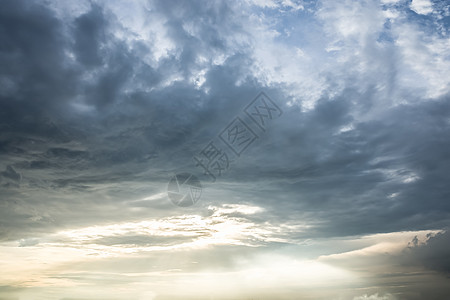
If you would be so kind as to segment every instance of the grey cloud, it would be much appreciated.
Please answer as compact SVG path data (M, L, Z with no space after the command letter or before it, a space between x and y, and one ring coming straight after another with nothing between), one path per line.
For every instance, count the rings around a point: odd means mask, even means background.
M19 242L19 247L25 247L34 246L39 244L39 240L38 239L34 239L33 238L29 239L21 239Z
M21 178L21 177L20 173L16 172L14 168L10 165L9 164L6 168L6 170L0 173L4 178L9 179L17 183L20 182Z
M259 68L254 54L256 45L247 24L251 15L245 15L235 3L224 1L209 3L198 1L186 2L150 1L147 23L159 22L173 47L158 60L151 57L159 46L157 40L143 41L136 38L105 5L90 3L86 11L72 19L63 20L43 2L4 1L0 15L0 194L0 239L20 241L21 246L30 246L44 234L68 228L192 213L208 217L210 204L243 203L265 208L265 214L246 217L257 225L266 222L277 225L303 223L310 225L306 231L286 233L287 240L294 245L308 238L345 236L394 231L443 228L448 225L450 207L448 203L450 107L448 94L436 99L425 99L400 85L403 55L392 42L396 33L387 28L385 40L378 41L379 31L363 36L370 41L360 44L357 37L347 45L342 40L342 57L330 50L329 59L319 64L331 64L330 69L319 71L325 83L320 98L311 110L301 110L302 103L286 104L305 95L293 95L288 84L257 78L253 72ZM181 170L201 173L191 159L232 120L262 89L283 109L283 115L272 122L266 132L258 131L260 139L239 158L234 158L229 170L213 185L207 183L202 200L194 209L178 210L165 197L150 202L138 199L163 192L170 177ZM430 239L428 245L411 248L411 255L431 268L447 272L447 258L443 254L447 233ZM100 239L99 244L151 244L154 240L139 236ZM313 38L305 29L295 29L311 40L301 41L312 48L318 40L332 38L321 31L321 25L311 21L312 32L325 35ZM215 255L205 258L199 269L211 264L223 269L238 253L232 253L222 262L215 262ZM446 17L436 23L423 21L429 30L447 29ZM202 69L205 82L200 89L196 84L194 78ZM318 15L302 12L294 17L314 18ZM172 244L172 240L161 239L157 242ZM332 63L344 59L344 63L335 67ZM281 245L272 242L267 251ZM192 258L201 259L201 254L195 253Z
M61 22L55 18L49 10L38 3L22 1L4 1L0 19L2 31L2 43L0 60L2 65L0 77L6 78L17 86L17 93L2 95L1 99L2 111L2 122L6 125L19 130L23 129L31 131L35 128L22 127L23 122L35 121L49 113L72 94L74 85L70 84L74 77L75 73L64 65L65 57L64 50L66 41L61 30Z
M225 177L228 181L245 182L244 186L237 184L234 188L246 194L249 201L272 207L271 212L283 220L289 218L302 220L310 214L321 219L323 223L312 235L321 234L341 235L380 232L426 228L440 228L448 223L447 190L442 188L447 180L447 141L444 137L450 129L447 122L448 108L447 102L429 102L417 107L402 106L389 110L382 119L362 122L352 120L350 113L354 109L344 95L339 98L322 102L314 111L297 115L287 110L280 120L274 123L268 135L262 137L262 143L249 150L248 155L238 161L232 168L231 174ZM339 133L339 128L352 122L353 129ZM292 128L292 122L295 118L298 125ZM327 115L320 110L333 112ZM256 178L253 170L259 170ZM416 222L410 222L414 214Z
M448 277L450 273L450 256L448 253L448 247L450 244L450 234L448 230L430 237L424 244L418 244L417 240L413 240L408 248L404 252L405 257L403 259L404 263L422 266L443 273Z
M160 236L136 235L127 235L129 236L106 237L97 239L91 242L101 245L129 245L150 246L154 245L159 246L166 246L179 244L184 242L188 242L192 241L192 237L178 236L172 236L168 237Z
M103 53L101 53L101 47L107 38L107 32L105 32L107 27L107 21L100 6L96 5L92 5L91 10L77 18L74 23L74 36L75 40L74 51L78 59L84 66L89 67L98 66L102 64Z

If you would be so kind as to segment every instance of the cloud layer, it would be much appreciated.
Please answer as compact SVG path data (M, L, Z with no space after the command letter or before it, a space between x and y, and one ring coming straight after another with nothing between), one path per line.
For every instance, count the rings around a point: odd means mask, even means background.
M82 288L78 297L73 291L87 283L97 287L101 297L124 299L181 299L216 296L229 287L237 291L226 297L262 297L320 299L440 299L448 294L448 245L450 141L450 79L449 5L444 1L238 1L86 1L77 2L5 0L0 13L0 229L1 265L19 275L1 277L0 297L30 299L35 293L46 299L92 299L92 289ZM239 156L228 152L230 166L213 184L192 159L213 140L225 149L218 136L236 116L247 122L258 138ZM194 172L203 182L202 198L194 207L178 208L165 195L169 178L180 172ZM244 108L263 90L283 112L263 130L245 116ZM105 287L110 283L123 289L119 295L110 294ZM251 288L251 282L265 282L267 293ZM21 259L31 259L30 266L16 266ZM309 281L302 268L318 275ZM266 271L278 275L278 279L259 275ZM198 284L206 288L201 292L187 287ZM174 287L186 288L186 294L174 293ZM159 282L145 287L147 281ZM39 255L31 260L33 250ZM417 279L423 283L413 288Z

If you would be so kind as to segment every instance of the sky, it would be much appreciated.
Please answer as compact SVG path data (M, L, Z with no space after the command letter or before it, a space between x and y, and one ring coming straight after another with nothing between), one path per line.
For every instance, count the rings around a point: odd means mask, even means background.
M244 0L240 1L116 0L2 0L0 12L0 300L153 300L204 299L439 300L450 298L450 7L449 1L415 0Z

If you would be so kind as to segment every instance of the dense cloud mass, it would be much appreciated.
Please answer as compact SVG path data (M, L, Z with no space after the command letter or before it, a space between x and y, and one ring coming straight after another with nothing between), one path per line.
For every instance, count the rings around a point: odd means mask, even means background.
M444 0L283 1L271 0L221 1L97 0L72 2L52 0L3 0L0 12L0 270L0 299L338 299L361 300L444 299L449 298L450 138L450 5ZM176 174L187 172L199 177L203 188L200 200L194 206L178 207L166 195L169 180ZM228 168L213 179L193 160L212 141L228 155ZM257 138L238 155L227 148L222 135L236 117L246 124ZM258 108L267 116L253 121L244 110L262 91L278 109Z

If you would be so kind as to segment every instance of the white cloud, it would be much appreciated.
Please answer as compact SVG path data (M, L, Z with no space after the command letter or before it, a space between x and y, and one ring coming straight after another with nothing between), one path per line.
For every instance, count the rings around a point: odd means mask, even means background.
M426 15L431 13L433 10L432 4L430 0L412 0L411 5L410 3L410 8L417 13L420 14Z
M377 292L376 294L370 295L365 294L361 296L355 297L354 296L353 300L395 300L397 299L394 295L390 294L379 295Z
M382 0L380 1L384 4L391 4L398 3L402 1L405 1L403 0Z
M252 5L253 5L264 8L279 9L287 8L289 9L300 10L304 10L303 1L293 0L248 0L246 1Z
M429 235L433 236L442 231L438 230L427 231L394 232L390 233L369 235L358 238L354 240L354 244L357 249L340 253L328 255L323 255L318 260L327 262L334 261L345 260L349 262L357 258L366 257L373 257L386 254L394 255L399 253L409 246L410 242L417 237L418 242L421 244L425 243L429 239Z

